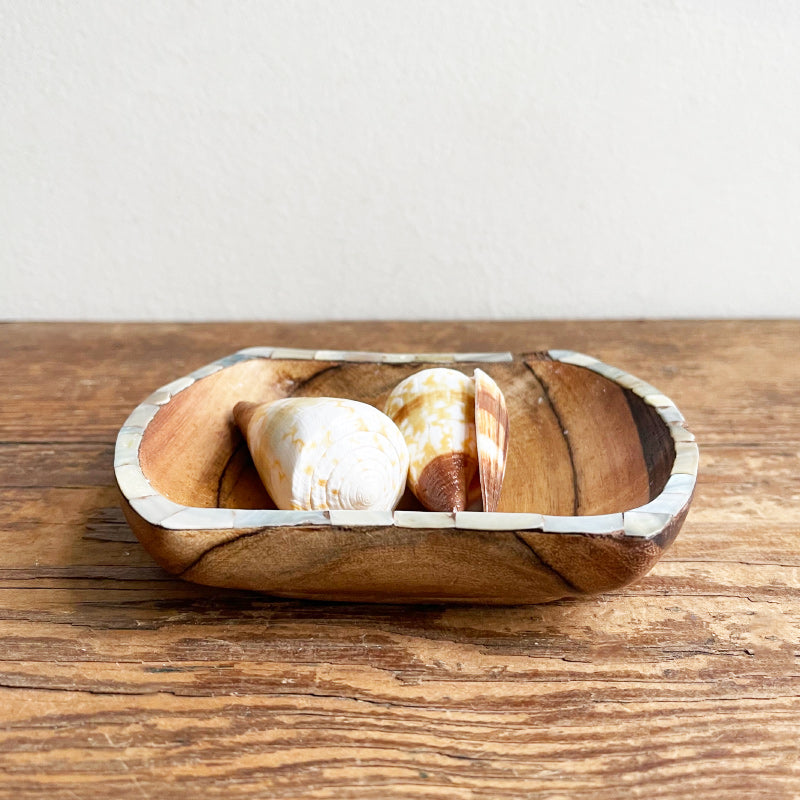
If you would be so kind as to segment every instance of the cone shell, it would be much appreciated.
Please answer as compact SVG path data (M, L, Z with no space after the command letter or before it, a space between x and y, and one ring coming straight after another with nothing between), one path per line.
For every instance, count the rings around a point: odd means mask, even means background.
M385 413L398 425L409 450L409 487L422 504L430 511L461 511L466 509L470 501L469 490L478 465L475 425L475 393L473 380L459 371L445 368L432 368L415 373L397 385L386 400Z
M479 471L483 511L494 512L498 508L506 466L508 443L509 421L506 403L503 393L491 377L480 369L474 369L475 389L475 419L479 465Z
M286 510L393 510L405 489L408 466L408 450L396 425L376 408L356 401L336 398L287 398L266 404L239 402L234 409L234 418L244 433L255 465L266 488L278 508Z

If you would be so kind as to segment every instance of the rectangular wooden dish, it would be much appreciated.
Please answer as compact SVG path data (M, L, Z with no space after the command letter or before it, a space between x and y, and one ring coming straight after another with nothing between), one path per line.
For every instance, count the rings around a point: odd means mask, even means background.
M674 403L649 384L589 356L565 350L532 353L402 354L302 350L254 347L237 352L158 389L134 410L117 436L115 471L127 520L144 546L164 569L193 582L302 598L380 602L468 602L494 604L532 603L617 589L647 573L677 534L689 508L696 481L699 450ZM264 490L231 413L238 400L265 401L293 395L347 397L379 406L397 382L414 372L434 365L453 367L470 375L477 365L492 376L506 396L510 421L508 465L499 512L426 512L408 494L395 512L278 511Z

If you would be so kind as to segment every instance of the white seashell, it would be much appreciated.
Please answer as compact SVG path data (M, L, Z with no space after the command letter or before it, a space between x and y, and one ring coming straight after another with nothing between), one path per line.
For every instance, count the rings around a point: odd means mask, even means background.
M234 418L244 433L254 462L265 487L280 510L393 510L404 491L408 467L408 451L400 431L388 417L372 406L348 399L298 397L262 404L239 402L234 409Z
M397 425L403 435L409 451L409 487L423 505L431 511L464 511L470 503L470 487L478 467L475 421L475 390L473 380L459 371L446 368L433 368L414 373L399 383L390 394L385 404L385 412Z

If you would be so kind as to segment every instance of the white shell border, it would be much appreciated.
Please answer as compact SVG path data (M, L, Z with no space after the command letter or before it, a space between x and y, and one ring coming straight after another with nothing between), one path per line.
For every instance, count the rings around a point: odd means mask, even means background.
M593 516L551 516L532 513L514 513L390 511L298 511L258 510L188 507L172 502L152 487L141 469L138 452L146 428L161 408L195 382L238 362L259 358L382 363L452 363L475 362L495 363L513 361L512 353L434 353L410 354L259 347L251 347L237 352L205 366L158 389L134 409L118 433L115 450L114 468L118 487L135 512L150 524L169 530L241 530L266 527L304 526L432 528L490 531L514 531L533 530L547 533L614 534L643 539L655 538L688 506L695 488L699 459L699 450L682 414L671 400L650 384L588 355L568 350L550 350L546 353L552 360L587 368L630 390L654 408L669 428L676 454L670 477L661 493L647 504L624 512Z

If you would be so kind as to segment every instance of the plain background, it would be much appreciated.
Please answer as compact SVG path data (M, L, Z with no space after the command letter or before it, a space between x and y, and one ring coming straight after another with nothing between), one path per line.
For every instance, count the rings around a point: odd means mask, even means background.
M798 316L800 299L800 3L733 0L496 2L492 0L220 2L130 0L0 1L0 319L313 319L360 318L755 317Z

